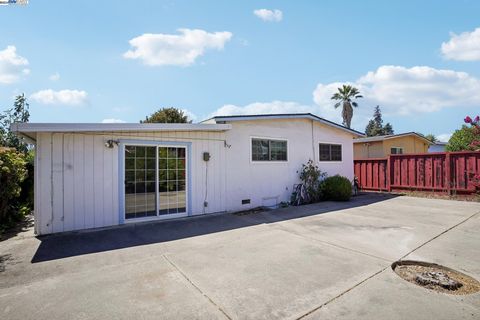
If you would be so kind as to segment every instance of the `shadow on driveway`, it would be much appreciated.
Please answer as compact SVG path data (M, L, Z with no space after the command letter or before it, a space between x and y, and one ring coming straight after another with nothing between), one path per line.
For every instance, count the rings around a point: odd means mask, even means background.
M182 219L124 225L107 229L71 232L37 237L41 242L31 262L35 263L94 253L145 245L165 242L241 228L263 224L289 220L367 205L397 197L397 195L385 194L367 193L355 197L349 202L322 202L314 204L296 207L291 207L251 214L247 215L223 214L192 217Z

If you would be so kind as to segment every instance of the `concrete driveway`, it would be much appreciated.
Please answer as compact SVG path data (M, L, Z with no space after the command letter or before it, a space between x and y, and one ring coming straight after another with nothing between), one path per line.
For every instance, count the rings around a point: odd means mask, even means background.
M0 243L0 318L6 319L239 319L480 319L480 294L461 296L448 295L426 290L400 279L390 268L392 262L405 258L439 263L480 279L480 204L474 203L379 195L362 195L347 203L328 202L241 216L228 214L157 223L132 225L100 231L35 238L30 230Z

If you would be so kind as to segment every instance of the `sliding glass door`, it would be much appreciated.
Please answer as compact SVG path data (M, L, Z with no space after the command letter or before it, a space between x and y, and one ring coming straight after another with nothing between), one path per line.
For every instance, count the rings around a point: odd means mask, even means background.
M157 146L125 145L125 219L128 220L137 218L182 216L187 214L187 205L186 186L187 184L186 147L176 146Z

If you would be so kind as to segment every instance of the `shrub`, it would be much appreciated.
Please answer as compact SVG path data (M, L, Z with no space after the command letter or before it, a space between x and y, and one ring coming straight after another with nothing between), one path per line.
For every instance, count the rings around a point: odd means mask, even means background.
M8 148L0 149L0 224L8 224L18 219L21 214L20 211L21 206L20 204L21 184L25 179L27 175L26 162L24 154Z
M343 201L347 201L351 199L352 193L352 186L350 180L347 178L339 175L335 175L327 178L322 182L321 187L322 194L324 200Z
M450 152L461 151L473 151L476 149L471 145L475 140L480 139L480 137L476 131L475 127L468 127L464 124L461 129L455 131L452 136L449 140L446 146L445 150Z
M326 173L322 172L314 163L311 159L305 164L302 164L302 168L300 172L300 179L304 185L306 189L308 197L309 202L317 202L321 200L321 193L320 186L321 180L326 177Z

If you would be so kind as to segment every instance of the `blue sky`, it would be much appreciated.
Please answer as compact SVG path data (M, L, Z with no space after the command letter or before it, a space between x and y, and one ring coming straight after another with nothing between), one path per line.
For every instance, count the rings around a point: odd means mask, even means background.
M465 115L480 114L480 40L479 1L179 1L45 1L31 0L27 6L0 6L1 31L0 36L0 110L10 107L16 94L25 92L30 101L32 122L89 122L116 121L137 122L160 107L173 106L186 110L199 121L213 114L269 113L274 112L311 112L340 123L340 110L335 110L329 97L340 83L354 83L365 96L354 113L353 127L363 131L375 105L379 104L384 112L384 120L392 123L396 132L415 131L445 136L460 126Z

